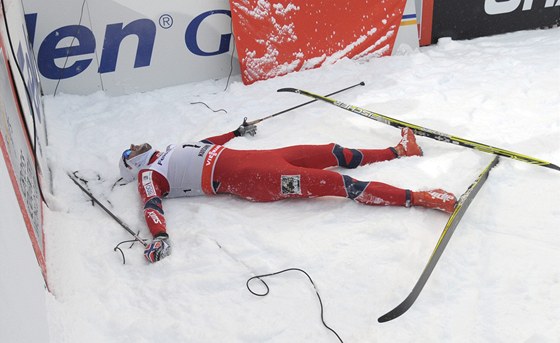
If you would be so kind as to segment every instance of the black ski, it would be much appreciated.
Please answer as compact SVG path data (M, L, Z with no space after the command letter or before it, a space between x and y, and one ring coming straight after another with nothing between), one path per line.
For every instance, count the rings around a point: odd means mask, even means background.
M417 125L398 120L363 108L343 103L339 101L303 90L292 88L284 88L276 90L279 92L291 92L301 94L316 99L321 100L338 107L376 121L398 128L407 127L413 130L416 135L422 136L445 142L450 143L493 154L506 157L536 165L560 171L560 166L529 156L469 140L437 131Z
M378 318L378 322L382 323L389 321L398 317L407 311L413 304L418 297L442 254L453 233L470 204L488 177L490 171L499 161L499 156L495 156L488 166L482 172L474 182L469 186L467 190L459 199L455 209L445 226L429 260L416 284L407 298L391 311Z

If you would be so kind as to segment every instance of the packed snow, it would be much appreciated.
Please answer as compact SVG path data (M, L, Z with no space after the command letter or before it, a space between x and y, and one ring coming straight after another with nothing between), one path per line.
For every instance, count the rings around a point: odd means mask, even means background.
M326 323L346 342L557 342L560 335L560 172L502 157L460 223L419 298L405 315L381 325L376 319L400 303L410 292L431 254L449 217L443 212L421 208L364 206L347 199L330 197L259 204L228 195L163 200L174 254L155 264L146 263L141 245L123 246L126 262L112 248L132 236L85 196L66 174L78 170L95 196L142 237L149 238L135 184L112 187L118 176L118 158L131 143L149 142L162 150L170 143L190 142L236 129L245 118L256 120L310 100L298 94L275 92L281 87L296 87L324 95L363 81L367 84L336 94L333 98L418 125L560 164L560 28L512 33L466 41L441 40L435 45L393 57L350 60L245 86L238 76L111 98L101 92L86 96L60 94L45 97L49 141L48 152L55 187L45 219L49 287L52 293L47 302L51 342L338 342L337 337L321 324L319 303L312 285L303 273L289 272L265 279L271 291L265 298L252 295L245 286L249 277L298 267L310 274L322 299ZM400 130L318 101L259 123L257 136L236 138L225 146L240 149L266 149L298 144L320 144L334 142L353 148L384 148L399 143ZM375 180L414 190L443 188L460 196L492 159L494 155L421 137L417 138L425 156L398 159L349 170L335 169L362 180ZM266 290L257 280L250 285L257 293Z

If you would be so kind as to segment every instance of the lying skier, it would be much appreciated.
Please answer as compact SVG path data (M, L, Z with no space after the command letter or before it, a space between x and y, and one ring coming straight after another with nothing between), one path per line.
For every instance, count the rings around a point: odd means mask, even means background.
M166 151L160 152L147 143L136 145L132 144L121 156L119 163L122 178L126 183L138 179L138 189L144 208L144 216L154 240L146 247L144 254L148 262L155 262L169 255L171 251L161 198L185 197L220 194L232 194L255 202L265 202L293 198L309 198L325 196L345 197L366 205L399 206L420 206L452 213L457 200L453 194L440 189L425 191L412 191L373 181L361 181L325 168L334 167L351 168L407 156L421 156L422 152L411 129L403 128L401 132L402 138L396 146L383 149L349 149L334 143L323 145L300 145L268 150L235 150L222 146L235 137L256 134L256 125L242 125L237 129L225 134L186 144L168 146Z

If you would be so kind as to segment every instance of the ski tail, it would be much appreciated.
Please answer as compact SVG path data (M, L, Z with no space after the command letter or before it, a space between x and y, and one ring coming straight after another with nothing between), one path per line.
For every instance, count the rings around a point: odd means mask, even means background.
M304 90L293 88L282 88L277 90L279 92L290 92L300 94L329 103L333 105L346 110L374 120L398 128L407 127L413 130L416 135L431 138L436 140L454 144L485 152L540 166L560 171L560 166L552 163L522 154L477 142L454 136L417 125L386 116L366 109L351 105L323 96L312 93Z
M410 293L400 304L390 311L378 318L378 322L382 323L389 321L398 317L405 313L414 303L420 294L427 281L460 221L472 201L488 177L491 169L497 165L499 161L499 156L495 156L493 160L488 165L468 188L459 199L455 208L444 228L442 233L420 277Z

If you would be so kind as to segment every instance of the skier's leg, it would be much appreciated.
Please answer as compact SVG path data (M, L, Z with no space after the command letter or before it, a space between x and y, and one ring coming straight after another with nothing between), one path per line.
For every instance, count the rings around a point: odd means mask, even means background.
M231 153L231 150L226 150L217 162L214 177L217 192L237 195L249 200L262 202L273 201L290 198L307 198L327 196L346 197L367 205L400 206L420 206L437 209L448 212L452 212L456 201L455 195L441 190L436 190L416 192L373 181L362 181L328 170L296 167L288 163L281 157L268 151L256 151Z
M216 164L215 180L219 185L217 192L237 195L249 200L262 202L273 201L290 198L307 198L327 196L346 197L370 205L397 205L404 206L406 202L406 190L375 182L367 182L359 181L329 170L295 167L276 155L260 152L256 154L251 153L244 155L240 153L238 157L224 152Z
M334 143L323 145L300 145L272 150L284 158L289 163L298 167L322 169L330 167L356 168L356 167L377 162L395 159L397 155L393 148L381 149L355 149L343 147Z
M343 175L346 190L347 188L348 197L358 202L370 205L384 205L397 206L401 205L406 207L417 206L436 209L450 213L454 210L457 200L454 195L441 189L437 189L426 191L414 191L402 189L386 184L372 181L368 182L354 179L349 176Z

